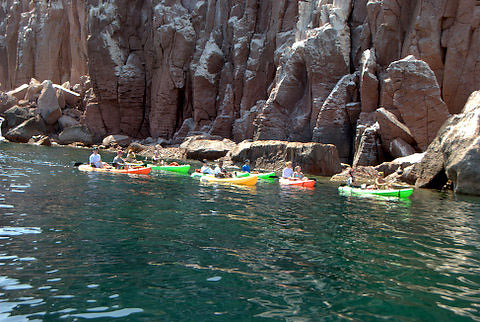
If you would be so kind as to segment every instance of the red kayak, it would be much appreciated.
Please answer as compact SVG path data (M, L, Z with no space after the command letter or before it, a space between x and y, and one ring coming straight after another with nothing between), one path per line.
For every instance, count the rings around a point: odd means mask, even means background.
M151 170L151 168L145 167L134 167L126 169L104 168L95 168L89 165L81 165L77 168L81 171L87 171L92 172L90 171L108 173L130 174L149 174Z
M279 182L282 185L286 185L297 186L313 188L315 184L315 180L310 179L304 180L297 180L281 178L280 177Z

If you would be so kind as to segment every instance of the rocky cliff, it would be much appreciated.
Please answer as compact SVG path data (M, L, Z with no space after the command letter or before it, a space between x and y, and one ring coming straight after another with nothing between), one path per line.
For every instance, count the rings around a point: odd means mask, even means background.
M67 103L57 88L62 118L66 114L84 125L97 141L108 134L123 134L139 138L153 137L179 143L189 136L201 134L212 137L230 138L238 142L247 139L331 143L337 146L340 159L359 165L377 164L383 160L425 151L446 119L461 111L470 94L480 88L480 3L476 0L309 0L162 0L87 0L3 0L0 7L0 91L18 89L24 84L38 87L36 94L15 91L18 99L30 99L42 90L32 79L49 80L81 95L81 99ZM51 125L51 132L62 130L56 123Z

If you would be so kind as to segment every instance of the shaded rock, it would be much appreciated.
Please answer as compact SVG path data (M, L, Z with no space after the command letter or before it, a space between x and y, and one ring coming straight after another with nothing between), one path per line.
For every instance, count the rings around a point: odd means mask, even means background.
M101 144L107 147L117 145L124 147L125 147L129 146L131 142L131 138L129 136L117 134L115 135L110 135L104 138Z
M25 100L32 101L36 101L38 98L43 88L42 84L37 80L35 78L31 78L29 84L28 88L25 95Z
M81 98L80 94L62 86L55 84L53 84L53 86L56 90L59 96L61 95L63 97L64 103L71 107L75 107L79 103Z
M374 49L370 50L367 50L363 52L360 64L361 64L360 85L361 108L362 112L371 112L375 111L378 105L379 95L379 82L376 75L376 69L375 53Z
M405 157L411 155L415 153L415 149L409 144L402 139L401 138L397 138L390 142L389 150L390 154L395 158Z
M291 161L296 165L300 165L303 172L311 174L330 176L341 171L341 166L337 151L334 145L317 143L306 143L279 141L268 140L266 141L258 141L250 142L246 141L239 143L231 153L231 159L235 162L242 163L245 159L249 159L254 168L272 169L276 171L281 171L285 166L285 161Z
M26 107L21 107L16 105L12 107L5 111L4 115L6 122L6 128L11 128L15 127L25 121L35 116L35 113L33 109Z
M57 122L58 119L62 116L62 112L59 106L57 97L55 89L54 89L51 81L47 80L42 83L43 88L37 102L37 110L47 124L52 125Z
M253 139L255 130L254 122L259 113L262 109L262 108L266 101L257 101L256 105L254 105L251 109L247 111L241 112L241 117L234 121L232 132L234 141L236 142L240 142L247 139Z
M58 141L60 144L65 145L70 144L76 142L81 142L87 145L93 144L93 136L85 125L76 125L71 127L66 128L59 134Z
M42 118L38 115L23 122L17 126L11 129L6 133L5 137L9 140L13 142L27 143L32 136L43 134L47 131L46 126Z
M147 149L147 147L137 142L133 142L128 146L126 150L128 151L129 150L133 151L135 153L139 153Z
M24 84L15 89L8 92L6 93L16 98L18 100L23 100L25 97L27 90L29 86L28 84Z
M380 108L375 111L375 118L379 125L379 130L383 147L385 151L389 151L392 141L399 138L406 143L410 145L415 145L415 141L410 131L407 126L400 122L394 114L388 111L384 108Z
M0 113L4 113L7 110L13 106L17 103L17 99L9 94L4 92L0 92Z
M174 143L180 143L184 141L184 140L193 129L195 125L193 118L186 118L179 130L177 131L172 139Z
M52 144L52 143L49 137L45 135L36 135L38 136L34 136L27 142L30 144L40 145L45 146L51 146Z
M377 122L373 123L372 118L372 113L361 113L358 126L357 125L356 144L355 142L356 147L353 162L353 167L364 166L369 166L376 165L383 160L383 156L379 134L379 126Z
M189 159L193 159L200 160L204 159L213 160L223 157L231 150L236 146L235 143L227 139L221 140L215 140L201 139L197 137L190 137L184 142L179 147L185 150L185 157Z
M352 93L356 91L356 75L346 75L338 82L325 101L318 115L315 128L313 130L313 141L328 144L333 144L336 146L341 162L349 162L352 148L352 142L353 130L351 126L351 122L345 105L353 100Z
M480 91L472 93L461 114L451 116L448 120L442 127L434 140L428 148L422 162L415 166L414 170L417 177L416 186L418 187L441 188L447 180L452 180L455 192L467 194L480 195L480 189L477 188L480 181L480 169L478 165L480 161Z
M388 110L397 110L401 116L401 121L407 126L420 149L424 151L432 141L439 129L448 117L449 113L446 105L441 98L441 93L435 75L425 62L415 59L412 55L400 60L390 64L387 70L388 78L384 83L384 95L389 97L392 100L384 101L384 107Z
M79 122L74 118L70 116L66 115L62 115L58 120L59 125L61 130L65 129L65 128L74 126L79 124Z

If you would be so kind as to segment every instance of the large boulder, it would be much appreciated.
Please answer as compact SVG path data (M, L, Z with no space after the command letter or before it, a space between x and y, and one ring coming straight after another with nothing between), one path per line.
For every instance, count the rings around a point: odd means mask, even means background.
M231 159L235 162L242 162L248 158L254 168L272 169L280 172L284 166L286 161L291 161L296 165L300 165L303 171L307 173L326 176L330 176L341 171L340 161L336 147L331 144L290 142L269 140L265 141L257 141L251 142L245 141L238 144L231 154Z
M375 118L379 125L379 130L382 143L383 147L385 151L389 151L392 141L398 138L410 145L417 145L410 131L407 126L400 122L396 116L392 113L384 108L380 108L375 111Z
M5 137L9 140L13 142L27 143L32 136L44 134L46 131L46 126L42 118L38 115L23 122L17 126L11 129L6 133Z
M76 142L81 142L87 145L93 144L93 137L87 127L83 125L78 125L66 128L59 134L58 141L61 144L65 145L70 144Z
M422 162L415 166L415 172L417 177L416 186L421 187L441 188L445 183L447 179L453 182L454 190L459 193L480 195L480 190L478 186L480 179L480 133L480 91L475 91L469 98L461 114L455 115L449 118L427 150Z
M230 151L236 147L235 143L227 139L221 140L202 139L201 137L190 137L179 146L185 150L185 157L188 159L203 159L214 160L223 157Z
M35 78L31 78L31 79L24 98L29 101L36 101L38 98L43 88L42 84L37 80Z
M63 85L61 86L53 83L53 87L57 90L58 95L60 95L63 97L64 101L67 105L71 107L75 107L79 102L81 98L80 94L73 91L67 88L66 89Z
M43 88L37 102L37 110L47 124L52 125L57 122L58 119L62 116L62 112L59 105L57 95L56 97L56 92L51 81L47 80L42 83Z
M67 115L62 115L58 120L59 125L61 130L62 130L66 128L74 126L79 124L79 121L72 117Z
M448 109L441 97L441 92L434 73L424 61L416 59L412 55L400 60L396 61L390 64L387 70L388 77L384 82L382 97L383 104L386 109L399 114L399 120L407 126L420 149L424 151L433 140L438 131L449 115Z
M6 128L11 128L15 127L25 121L35 116L35 114L34 110L28 107L21 107L17 105L15 105L7 110L4 114L6 122Z
M104 138L102 142L102 145L106 146L106 147L118 145L124 147L125 147L129 146L131 142L131 138L129 136L125 135L115 134L117 135L110 135Z

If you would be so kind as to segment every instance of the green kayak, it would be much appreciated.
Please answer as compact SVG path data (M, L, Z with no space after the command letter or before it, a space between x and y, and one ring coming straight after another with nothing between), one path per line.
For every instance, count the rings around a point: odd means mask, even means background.
M414 188L394 189L383 190L381 189L367 189L357 188L346 186L339 186L338 191L346 195L373 195L378 196L393 197L406 198L410 196L413 192Z
M172 172L181 173L187 174L190 168L190 165L168 166L170 165L168 165L162 166L150 164L146 165L153 170L159 170Z
M275 177L276 176L275 172L261 173L256 173L240 172L242 173L237 173L237 177L241 177L252 176L256 176L260 179L270 179Z

